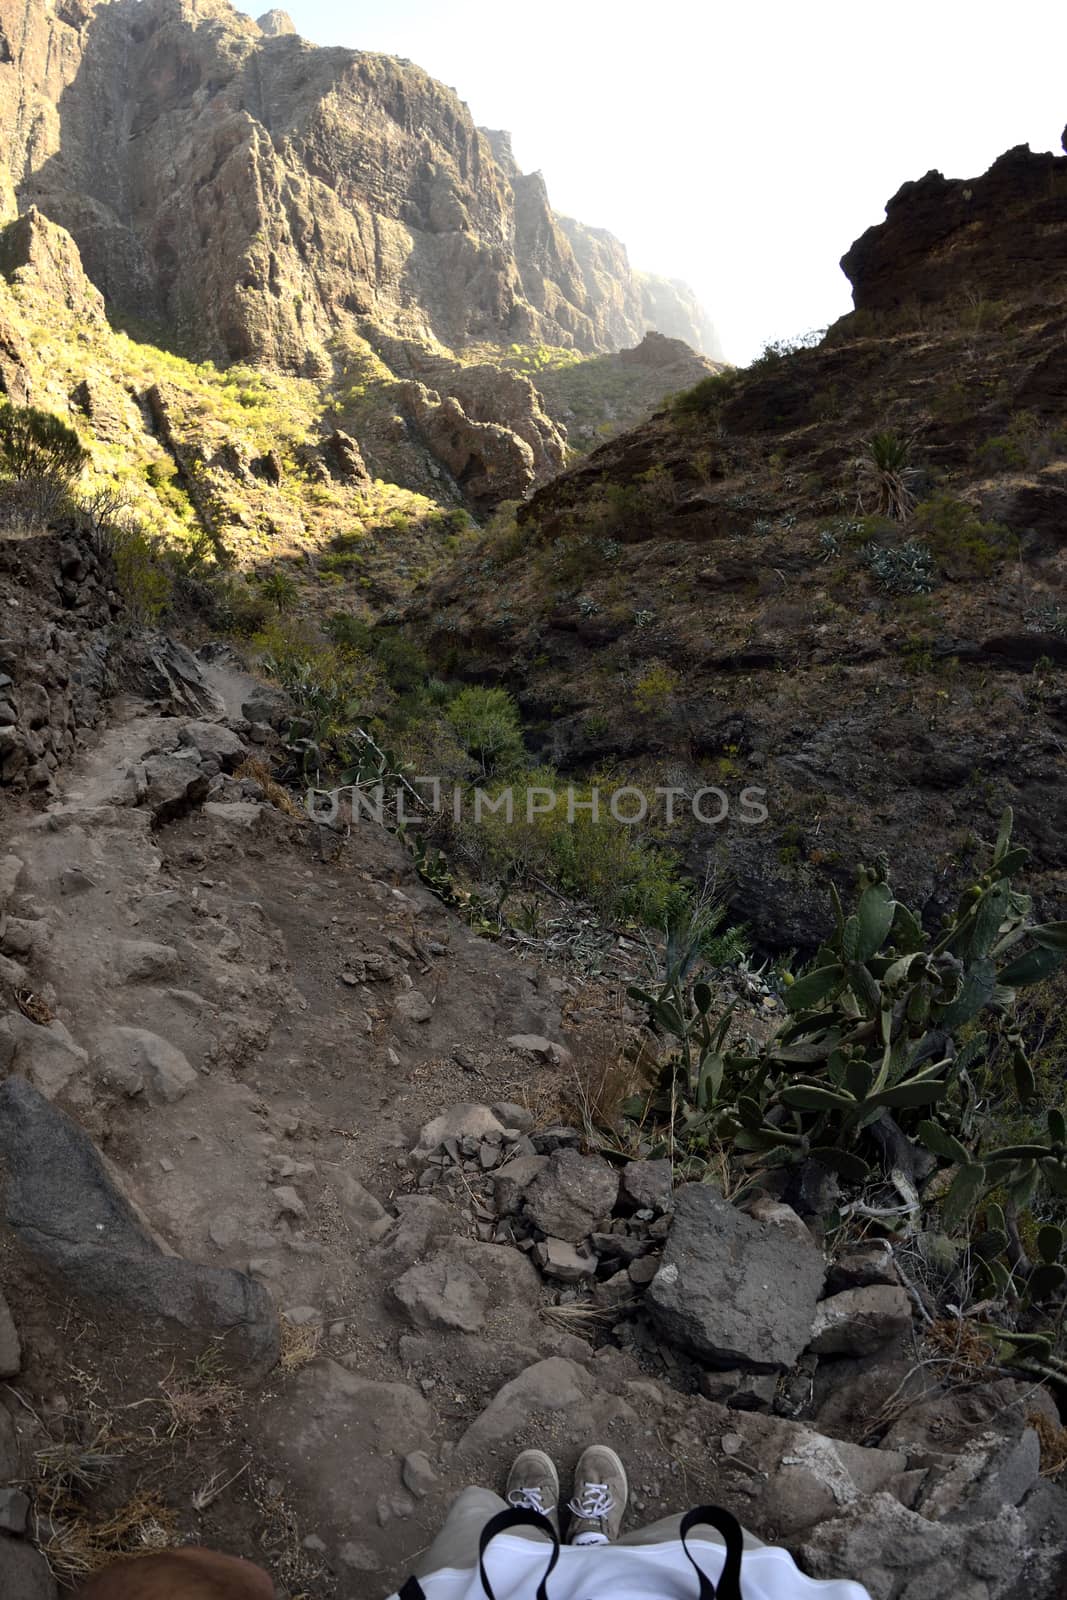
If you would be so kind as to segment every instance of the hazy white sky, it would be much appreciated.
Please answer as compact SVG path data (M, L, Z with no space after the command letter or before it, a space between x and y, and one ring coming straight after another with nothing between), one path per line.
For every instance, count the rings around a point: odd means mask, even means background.
M1012 144L1059 150L1067 109L1067 5L1045 0L894 0L886 6L851 0L529 0L288 0L297 31L318 44L341 44L409 57L460 92L480 126L510 128L520 165L544 172L554 208L612 230L626 243L635 266L687 279L705 300L730 360L746 362L770 340L824 325L851 307L849 288L836 263L856 236L883 216L885 201L905 182L936 166L950 176L974 176Z

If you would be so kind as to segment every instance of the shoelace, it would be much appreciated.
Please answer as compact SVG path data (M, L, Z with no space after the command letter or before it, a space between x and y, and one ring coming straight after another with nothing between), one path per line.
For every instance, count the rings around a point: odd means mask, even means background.
M531 1510L546 1516L550 1515L556 1508L554 1504L546 1507L543 1503L543 1490L537 1486L525 1486L514 1490L509 1495L509 1503L516 1508Z
M586 1483L582 1487L581 1494L570 1501L568 1509L576 1516L585 1520L599 1520L604 1518L614 1509L615 1500L607 1484Z

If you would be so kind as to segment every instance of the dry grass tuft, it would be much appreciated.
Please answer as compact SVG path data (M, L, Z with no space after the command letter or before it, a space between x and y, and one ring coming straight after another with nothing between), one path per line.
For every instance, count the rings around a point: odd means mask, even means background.
M1027 1421L1037 1434L1040 1442L1041 1476L1054 1479L1067 1469L1067 1428L1055 1424L1044 1414L1036 1411L1028 1414Z
M316 1358L321 1342L321 1329L313 1324L294 1325L282 1316L281 1323L281 1342L280 1367L286 1374L296 1372Z
M985 1377L990 1367L995 1365L995 1351L989 1341L981 1336L976 1324L965 1319L946 1317L933 1322L925 1331L925 1341L947 1360L947 1373L954 1381L979 1382Z
M635 1297L609 1309L586 1304L571 1304L543 1307L540 1313L542 1319L571 1334L591 1341L621 1319L627 1310L637 1304Z
M96 1519L85 1510L84 1499L107 1480L124 1458L123 1439L101 1428L88 1444L66 1443L50 1445L36 1453L32 1489L34 1504L32 1532L55 1577L64 1584L81 1579L122 1558L175 1545L176 1517L156 1493L139 1492L120 1507Z
M274 780L266 764L258 757L250 756L237 768L234 775L237 780L250 779L260 784L264 791L269 802L284 813L295 818L302 818L303 814L291 795Z
M622 1125L622 1107L626 1100L638 1093L643 1081L643 1065L628 1047L623 1030L606 1020L585 1024L576 1040L570 1082L562 1089L561 1102L565 1114L574 1118L590 1137L608 1135L617 1139Z
M233 1415L239 1407L242 1393L227 1375L223 1355L215 1345L198 1355L188 1376L175 1376L173 1370L159 1385L167 1415L166 1437L173 1438L180 1434L194 1431L207 1422L220 1423Z
M54 1575L61 1581L86 1577L119 1560L174 1547L177 1543L175 1515L156 1493L139 1493L105 1519L92 1522L75 1500L61 1501L45 1507L43 1520L40 1499L38 1503L38 1528L45 1519L50 1530L39 1546Z

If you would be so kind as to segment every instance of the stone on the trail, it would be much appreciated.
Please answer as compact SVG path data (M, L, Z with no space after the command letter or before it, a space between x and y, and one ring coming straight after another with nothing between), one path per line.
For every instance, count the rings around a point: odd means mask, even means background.
M438 1200L425 1195L401 1195L394 1203L397 1214L394 1227L374 1249L373 1257L383 1272L400 1272L424 1256L430 1248L451 1235L455 1228L454 1214Z
M647 1255L631 1262L628 1269L628 1274L632 1283L638 1287L644 1287L651 1283L659 1269L659 1258L653 1255Z
M286 1308L282 1314L285 1321L293 1327L316 1326L321 1327L324 1320L323 1313L316 1307L304 1305L300 1305Z
M770 1410L775 1400L778 1382L776 1373L759 1373L738 1369L707 1369L700 1376L700 1392L707 1398L732 1409L744 1411Z
M27 1079L40 1093L52 1100L76 1086L85 1073L89 1059L87 1053L77 1045L63 1024L56 1020L47 1025L36 1024L18 1012L13 1011L0 1020L0 1070L16 1072Z
M264 1286L236 1271L199 1265L176 1256L167 1256L147 1234L106 1170L97 1151L85 1132L18 1076L0 1085L0 1164L6 1172L6 1220L21 1245L60 1278L69 1293L101 1303L114 1318L140 1317L185 1341L218 1340L223 1353L249 1377L260 1377L276 1363L279 1350L278 1318Z
M547 1063L562 1064L570 1060L570 1053L565 1047L553 1042L542 1036L533 1034L515 1034L507 1037L507 1044L511 1049L534 1056Z
M537 1362L506 1383L458 1442L456 1458L480 1457L485 1450L499 1451L513 1441L566 1437L575 1445L592 1438L611 1438L616 1427L635 1420L634 1409L618 1396L599 1389L594 1377L581 1365L563 1356L553 1356Z
M762 1370L791 1366L809 1343L825 1269L821 1253L812 1242L803 1246L773 1224L755 1221L728 1203L709 1185L689 1183L676 1192L674 1219L660 1270L648 1290L645 1302L662 1334L712 1363L749 1366Z
M30 1501L26 1494L14 1488L0 1488L0 1532L22 1535L26 1534L30 1505Z
M496 1171L493 1178L493 1191L496 1208L500 1217L512 1215L519 1211L523 1197L530 1185L548 1166L548 1157L534 1155L518 1157L508 1162Z
M0 1534L0 1595L16 1600L56 1600L57 1587L45 1559L28 1543Z
M583 1156L574 1150L560 1149L550 1157L547 1167L532 1182L525 1194L525 1211L537 1227L546 1235L576 1244L591 1233L597 1220L611 1213L617 1197L619 1184L617 1172L600 1156Z
M635 1300L634 1286L629 1277L628 1271L624 1269L616 1273L609 1278L596 1283L593 1289L594 1302L599 1307L606 1310L614 1310Z
M144 803L151 812L157 825L171 822L204 802L209 790L209 778L188 760L172 754L161 754L147 758L144 764L145 780L145 792Z
M15 892L24 864L20 858L12 854L0 855L0 916L8 910L13 900Z
M503 1134L504 1128L486 1105L473 1103L463 1103L451 1107L422 1127L417 1145L412 1152L413 1159L420 1161L432 1156L447 1139L461 1140L468 1136L480 1141L490 1133Z
M532 1112L525 1107L513 1102L496 1102L491 1108L493 1114L503 1125L506 1129L513 1129L522 1134L528 1134L533 1128L536 1120Z
M49 936L49 925L43 918L27 919L8 917L5 923L0 924L0 943L7 954L23 959L28 959L47 945Z
M911 1328L911 1303L905 1290L898 1285L875 1284L864 1288L849 1289L820 1302L816 1309L810 1348L818 1355L845 1355L860 1356L873 1353Z
M354 1233L373 1242L377 1242L390 1232L394 1222L379 1201L364 1188L353 1175L342 1168L331 1174L330 1185L336 1197L345 1221Z
M398 1021L420 1024L428 1023L433 1017L433 1007L429 1000L417 989L400 992L394 1003L394 1016Z
M579 1150L584 1138L580 1129L558 1125L543 1130L531 1136L535 1153L550 1155L561 1149Z
M108 1029L100 1036L96 1052L96 1060L102 1076L130 1096L143 1092L149 1103L155 1105L172 1104L184 1097L199 1081L198 1075L181 1051L157 1035L137 1027L116 1026Z
M276 1202L279 1214L295 1219L304 1219L307 1215L307 1206L293 1186L280 1186L272 1189L272 1194Z
M116 976L120 983L156 979L171 979L174 975L179 962L178 952L174 947L150 941L134 940L118 940L114 946L113 963Z
M19 1441L10 1412L5 1405L0 1404L0 1482L14 1481L19 1477L20 1459Z
M845 1252L832 1263L827 1273L826 1288L828 1294L835 1295L849 1289L864 1288L880 1284L897 1285L899 1280L894 1267L891 1251L878 1245L858 1246Z
M188 648L166 634L140 631L130 640L124 650L124 666L129 687L147 699L159 701L169 715L204 717L222 714L225 708L220 698L206 681L196 658Z
M757 1221L772 1224L780 1229L800 1246L809 1247L814 1242L813 1237L806 1225L792 1207L784 1203L764 1196L755 1199L745 1207L746 1214Z
M203 806L204 815L210 821L228 824L231 829L243 829L249 832L261 824L268 808L253 801L216 802L212 801Z
M659 1213L665 1213L670 1209L673 1189L673 1167L669 1160L629 1162L622 1170L620 1188L620 1200L627 1202L628 1208L634 1210L649 1210Z
M366 1572L376 1572L382 1569L383 1562L382 1557L368 1544L356 1541L347 1541L339 1548L338 1559L342 1565L353 1571Z
M17 1375L21 1367L21 1345L11 1312L0 1288L0 1379Z
M306 1365L257 1408L256 1428L279 1479L299 1484L308 1502L314 1506L315 1524L325 1534L329 1528L357 1532L373 1546L377 1529L376 1505L383 1491L400 1495L399 1464L409 1453L431 1450L435 1419L430 1405L418 1391L403 1384L372 1381L332 1360L317 1360Z
M429 1260L415 1264L392 1285L390 1295L414 1326L421 1329L458 1330L471 1333L483 1326L489 1297L487 1288L473 1268L444 1254L439 1254Z
M597 1259L595 1255L579 1250L575 1244L556 1238L547 1238L534 1246L534 1258L546 1277L565 1283L576 1283L594 1278L597 1270Z
M252 724L264 724L274 728L281 727L291 712L291 704L284 692L268 685L262 685L256 687L242 704L241 709L242 716Z
M804 1571L816 1578L838 1578L845 1573L858 1572L872 1600L995 1600L1007 1600L1024 1592L1050 1596L1063 1593L1055 1570L1059 1564L1062 1577L1062 1551L1051 1547L1036 1566L1046 1581L1020 1590L1019 1580L1041 1544L1043 1528L1031 1529L1015 1507L1005 1506L989 1520L936 1522L904 1507L892 1494L884 1492L842 1506L837 1514L811 1526L796 1553Z
M411 1494L418 1499L424 1498L437 1484L437 1475L426 1451L413 1451L405 1457L402 1466L402 1481Z
M201 760L214 760L223 771L231 771L244 760L248 752L243 740L222 723L195 721L184 724L179 731L180 744L195 751Z

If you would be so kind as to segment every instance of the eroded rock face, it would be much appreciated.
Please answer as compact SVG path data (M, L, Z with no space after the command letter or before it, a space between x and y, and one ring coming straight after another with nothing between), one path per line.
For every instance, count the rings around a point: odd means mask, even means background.
M135 7L87 3L76 12L33 0L28 10L2 0L0 19L9 48L0 69L0 129L13 172L26 175L19 198L68 228L111 308L165 319L202 354L271 362L310 375L328 367L327 341L339 324L365 318L401 333L435 336L453 348L471 340L537 340L594 351L636 341L654 314L687 336L694 323L691 295L664 283L651 290L634 274L619 242L560 221L551 210L541 177L519 174L505 136L481 133L462 101L415 66L382 55L314 47L297 37L287 13L270 10L255 23L220 0L152 0Z

